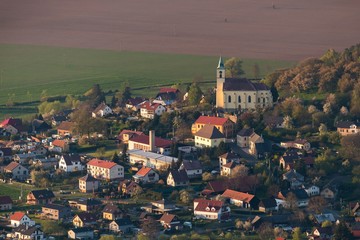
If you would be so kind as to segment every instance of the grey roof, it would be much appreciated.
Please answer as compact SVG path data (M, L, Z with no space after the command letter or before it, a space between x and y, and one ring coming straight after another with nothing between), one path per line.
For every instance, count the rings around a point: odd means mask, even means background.
M84 176L79 179L80 180L82 180L86 182L90 182L99 181L90 175L88 174Z
M170 172L173 178L175 183L180 182L188 182L189 180L189 179L185 170L171 170Z
M220 68L224 68L224 63L222 57L220 56L217 68L219 69Z
M219 157L219 158L230 159L239 159L239 156L232 152L228 152L220 156Z
M30 236L32 234L36 231L39 230L41 231L38 227L34 226L33 227L29 227L28 225L23 224L18 227L14 229L14 232L19 232L24 235Z
M295 171L297 170L292 169L291 170L283 174L284 178L284 179L291 180L296 180L294 179L301 181L305 180L304 179L304 176L297 172Z
M252 128L244 128L236 135L243 136L250 136L254 133L254 129Z
M80 156L77 154L68 154L61 156L63 157L65 161L68 166L72 165L73 162L80 162Z
M49 190L43 189L45 190L34 190L29 193L32 193L37 200L46 199L48 199L55 198L55 197L54 193L50 190Z
M260 207L271 208L277 207L277 203L275 199L276 198L267 198L269 199L265 199L261 200L261 202L259 204Z
M253 83L249 80L245 78L226 78L224 83L223 86L223 90L226 91L253 91L270 90L265 84L261 83Z
M90 227L81 227L77 228L71 229L69 230L72 231L75 233L91 232L93 232L93 228L92 230Z
M130 219L128 218L121 218L123 219L118 219L114 220L118 226L124 226L133 225Z
M102 202L99 200L92 198L88 198L86 199L80 199L76 201L78 205L79 204L90 206L102 205Z
M195 161L187 160L183 160L183 163L182 164L184 169L187 170L193 170L202 169L202 167L201 162L197 160Z
M360 127L360 122L346 121L340 121L338 122L337 122L336 126L339 128L350 128L351 125L357 125L355 126Z
M225 138L225 137L216 127L212 125L207 125L207 124L197 132L196 131L195 136L197 136L209 139L214 139Z
M136 149L132 149L134 150L128 150L128 154L144 158L145 159L155 159L155 160L171 164L174 160L175 164L178 160L178 158L167 156L164 155L151 152L145 152L142 150Z
M47 204L42 207L46 208L55 209L59 211L61 211L67 208L69 208L63 205L55 204Z

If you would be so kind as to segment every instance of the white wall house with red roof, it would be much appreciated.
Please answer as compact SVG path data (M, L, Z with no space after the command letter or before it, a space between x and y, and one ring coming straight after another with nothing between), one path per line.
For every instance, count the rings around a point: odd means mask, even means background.
M139 135L135 136L128 141L128 150L132 150L137 149L150 152L154 152L166 155L169 155L171 151L171 147L173 143L171 140L164 139L159 137L156 137L154 131L150 130L149 132L149 136L145 135Z
M152 169L153 168L147 167L142 167L134 176L133 174L133 178L136 183L154 183L159 181L159 174Z
M13 227L17 227L21 225L33 226L35 225L35 221L31 220L25 213L21 212L16 212L10 216L10 225Z
M113 162L107 161L105 160L93 159L87 163L87 172L92 176L97 179L111 180L122 179L124 178L124 167Z
M159 103L152 103L148 101L146 101L140 105L140 115L144 118L153 119L155 116L156 115L160 116L161 115L165 112L166 112L166 108L162 105Z
M225 220L229 218L230 216L230 211L231 211L229 207L225 205L223 201L215 200L199 199L195 199L193 203L194 203L194 216L199 219L220 220Z

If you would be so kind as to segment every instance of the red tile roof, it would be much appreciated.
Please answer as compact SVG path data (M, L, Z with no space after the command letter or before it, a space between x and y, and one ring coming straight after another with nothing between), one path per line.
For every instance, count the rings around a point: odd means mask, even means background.
M122 130L119 134L118 139L121 140L122 140L124 134L127 134L135 136L142 135L144 135L144 133L140 131L136 131L130 130L124 129L126 130Z
M229 198L242 201L249 203L255 196L250 194L236 191L228 189L222 194L222 198L223 197Z
M145 176L153 169L149 167L145 167L145 166L141 168L136 174L137 175L141 176Z
M214 200L200 199L195 199L193 203L198 202L198 204L194 210L197 211L206 211L207 207L209 207L211 211L211 207L212 208L215 208L216 212L220 210L224 203L223 201Z
M13 171L16 167L20 165L19 163L15 162L11 162L11 163L7 165L4 169L5 170L9 171Z
M179 90L175 88L168 88L164 87L160 89L159 92L160 93L171 93L169 92L177 93Z
M140 108L144 109L151 110L155 111L161 104L157 103L143 102L145 103L141 104Z
M167 224L170 224L173 220L175 217L175 215L166 213L160 218L160 220L158 221L163 222Z
M5 119L2 123L1 121L0 127L7 126L5 125L10 125L16 128L19 127L23 126L22 125L22 123L21 119L9 118L7 119Z
M227 121L229 120L226 118L215 117L209 116L200 116L195 122L195 124L202 124L217 125L221 125L225 124L226 120Z
M155 137L155 147L160 147L164 148L169 147L172 145L172 141L170 140L162 139L164 138ZM149 136L145 135L138 135L140 136L135 136L129 141L131 141L143 144L149 145Z
M14 214L10 216L10 220L20 221L25 215L25 213L21 212L15 212Z
M61 122L59 126L56 128L59 130L71 131L73 126L73 122L72 122L65 121Z
M96 159L93 159L86 164L88 165L95 166L97 167L110 169L118 164L116 164L116 163L108 161Z
M66 144L66 141L65 140L55 139L52 143L52 145L57 147L64 148L65 148Z

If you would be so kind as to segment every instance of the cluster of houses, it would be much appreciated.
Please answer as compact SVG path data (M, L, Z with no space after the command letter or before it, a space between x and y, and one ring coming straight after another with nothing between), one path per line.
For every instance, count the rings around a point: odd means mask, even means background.
M258 176L245 174L240 176L235 175L237 167L245 164L244 158L250 158L254 163L271 155L273 144L254 129L245 127L236 133L236 117L231 115L215 116L201 116L193 122L191 129L194 139L194 146L182 146L177 149L183 153L181 160L171 155L171 149L174 145L174 141L156 136L155 131L144 132L131 130L122 130L118 136L118 140L127 146L128 163L120 163L79 155L72 152L72 146L76 141L73 132L74 123L69 120L70 111L65 111L51 117L51 124L58 132L52 137L36 137L52 128L44 120L36 119L32 122L31 131L34 136L29 136L24 140L0 142L1 177L4 182L11 180L31 183L29 168L33 166L51 172L57 170L64 174L79 173L78 188L80 192L94 195L104 190L104 183L114 185L118 194L125 198L134 197L161 181L174 190L185 189L194 182L199 182L205 170L202 163L194 152L201 149L218 147L222 143L232 144L232 150L218 156L219 166L212 168L221 175L217 180L208 181L204 189L196 193L195 199L191 201L192 220L201 219L223 221L230 219L232 206L248 211L255 210L266 213L249 219L253 228L257 228L264 222L270 222L275 225L289 223L291 216L287 214L280 214L284 209L308 207L311 198L320 196L331 203L338 198L338 186L332 181L324 185L319 185L312 179L306 179L295 167L300 161L307 169L314 168L315 156L307 139L297 139L276 144L284 150L277 167L285 172L280 176L282 189L269 198L258 198L256 190L259 185ZM49 189L30 191L26 198L26 205L41 205L41 210L36 214L36 218L63 221L74 225L68 232L68 239L94 239L94 229L103 228L115 234L129 233L142 222L147 221L149 215L156 216L163 229L177 231L191 226L191 222L183 222L177 213L185 209L166 199L155 201L141 207L142 211L135 221L133 213L110 200L110 193L102 198L88 198L72 199L65 202ZM216 106L225 110L248 110L271 107L273 104L271 90L263 84L243 79L226 78L224 64L220 58L217 70ZM180 98L179 90L172 88L161 88L155 99L151 101L139 97L128 99L125 107L130 110L139 112L141 117L151 119L170 110L170 105ZM16 211L11 213L6 220L12 229L8 236L14 239L46 239L44 233L27 212ZM331 239L332 229L320 227L324 221L336 222L338 217L331 213L314 214L315 229L308 233L308 239ZM0 124L0 135L26 135L29 130L24 128L21 119L8 118ZM337 122L337 132L343 136L359 133L359 122ZM92 113L93 118L104 118L113 115L113 110L102 102ZM283 117L264 117L264 124L271 128L284 128ZM13 201L9 196L0 196L0 211L12 212ZM360 203L354 203L349 207L356 220L360 214ZM355 220L348 224L354 236L360 235L359 226ZM132 176L125 174L125 165L130 164ZM165 172L166 177L160 177Z

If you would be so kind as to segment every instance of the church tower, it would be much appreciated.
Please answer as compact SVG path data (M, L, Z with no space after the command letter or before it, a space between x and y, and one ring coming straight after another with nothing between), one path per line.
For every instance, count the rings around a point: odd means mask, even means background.
M217 76L216 93L216 107L219 108L223 108L224 106L224 100L223 85L225 82L225 68L222 57L220 57L219 60L216 72Z

